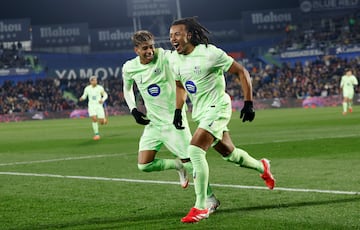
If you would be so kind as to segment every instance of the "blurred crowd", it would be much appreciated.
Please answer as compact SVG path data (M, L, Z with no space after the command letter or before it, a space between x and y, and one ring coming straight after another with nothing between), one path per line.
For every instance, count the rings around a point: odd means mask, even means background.
M280 67L267 65L264 69L259 69L254 68L251 74L253 77L253 85L255 98L259 99L270 98L291 98L304 99L308 97L319 96L331 96L339 94L340 87L339 87L341 78L344 74L346 68L351 68L356 76L360 73L360 57L350 60L337 58L337 57L328 56L313 62L307 62L303 64L298 63L293 67L285 63ZM359 93L360 87L355 87L356 93Z
M5 48L3 44L1 42L0 45L0 69L18 68L23 67L29 66L30 64L29 60L25 58L23 54L22 44L23 43L19 42L17 43L13 43L11 47L12 48Z
M274 48L273 52L277 53L287 51L302 49L318 49L325 52L330 48L352 45L353 44L360 44L360 24L359 22L360 12L359 15L348 15L344 17L324 18L318 24L314 23L307 25L305 22L300 25L289 25L285 28L286 38Z
M351 68L356 76L360 71L360 57L355 59L349 60L340 59L335 57L324 57L323 59L303 64L299 63L292 67L284 63L281 67L269 65L262 69L255 67L249 70L252 77L254 99L292 98L305 99L306 97L339 95L339 86L341 77L344 73L345 68ZM0 92L0 114L4 114L16 112L55 111L71 110L77 108L87 108L86 102L77 103L77 99L83 94L83 90L88 83L88 79L67 80L69 79L48 78L31 81L33 80L15 83L11 81L6 81L2 86ZM126 107L126 103L122 91L122 79L111 77L100 82L109 94L107 105L115 108ZM243 97L239 81L236 76L226 75L227 87L227 91L233 99L242 99ZM360 93L360 87L356 87L356 93ZM135 98L142 100L138 94Z
M45 79L29 80L22 82L21 81L16 83L10 80L5 81L0 90L0 114L9 114L17 112L26 112L49 111L54 112L68 110L72 110L76 108L87 108L87 102L78 102L78 98L81 96L86 85L89 84L88 79L71 80L54 78L47 78ZM118 79L112 77L112 78L100 82L106 89L109 95L107 102L109 106L117 107L126 106L122 91L122 82Z

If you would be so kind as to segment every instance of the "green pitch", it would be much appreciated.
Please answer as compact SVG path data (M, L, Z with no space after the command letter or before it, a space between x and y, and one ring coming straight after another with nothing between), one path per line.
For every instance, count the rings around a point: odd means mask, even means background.
M221 159L220 155L211 150L207 155L210 167L210 181L213 185L213 190L221 202L220 208L206 220L196 224L182 224L179 219L188 213L195 199L192 185L184 191L178 183L178 177L175 171L147 173L141 172L137 169L137 154L138 140L142 132L142 126L136 124L131 116L110 117L109 125L100 127L102 140L96 142L92 140L90 119L73 119L23 122L17 123L0 123L0 229L22 229L196 229L360 229L360 107L354 107L354 113L343 116L340 107L335 108L260 110L256 111L256 119L251 123L242 123L238 117L240 113L235 112L229 127L234 143L258 159L265 157L271 160L273 173L277 181L277 186L274 191L267 190L263 182L255 171L238 167ZM172 157L164 147L158 155L163 158Z

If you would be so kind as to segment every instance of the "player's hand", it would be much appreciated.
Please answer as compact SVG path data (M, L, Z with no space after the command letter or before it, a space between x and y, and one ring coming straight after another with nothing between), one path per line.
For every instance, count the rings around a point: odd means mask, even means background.
M139 111L135 108L131 111L131 113L135 119L138 124L145 125L149 124L150 120L146 118L146 115Z
M180 109L176 109L175 111L173 123L177 130L178 129L183 129L186 128L182 126L182 110Z
M244 101L244 105L242 109L241 108L240 118L243 122L247 121L251 122L254 118L255 116L255 112L253 106L253 102L251 101Z

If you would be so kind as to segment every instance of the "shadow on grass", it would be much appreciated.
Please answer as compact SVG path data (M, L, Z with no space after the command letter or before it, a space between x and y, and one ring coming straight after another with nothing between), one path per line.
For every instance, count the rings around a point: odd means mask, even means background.
M184 214L183 212L179 213L168 213L168 215L160 215L155 212L144 215L140 215L116 217L92 218L68 222L47 224L34 226L30 226L18 228L10 228L13 230L21 230L30 229L34 230L57 229L74 229L78 228L83 229L104 229L101 227L105 227L105 229L118 229L127 228L127 229L143 227L147 224L160 224L161 220L174 219L174 222L177 222ZM324 205L341 203L360 202L360 196L355 197L342 199L317 201L288 203L273 205L267 205L248 207L244 207L228 209L222 209L217 212L221 213L232 213L242 211L253 211L271 209L279 209L295 207L302 207Z

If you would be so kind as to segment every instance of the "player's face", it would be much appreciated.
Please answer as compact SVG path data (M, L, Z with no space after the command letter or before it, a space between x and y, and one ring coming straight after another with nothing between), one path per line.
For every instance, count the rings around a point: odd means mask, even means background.
M179 54L183 54L186 55L192 52L194 48L194 46L190 43L191 35L186 29L185 25L181 24L179 25L174 25L170 27L170 41L172 45Z
M154 40L150 40L150 41L143 42L139 45L134 48L135 53L139 56L141 64L147 64L151 62L153 60L154 56L155 47L154 44Z
M90 82L90 83L94 88L97 84L97 79L96 78L92 78Z

